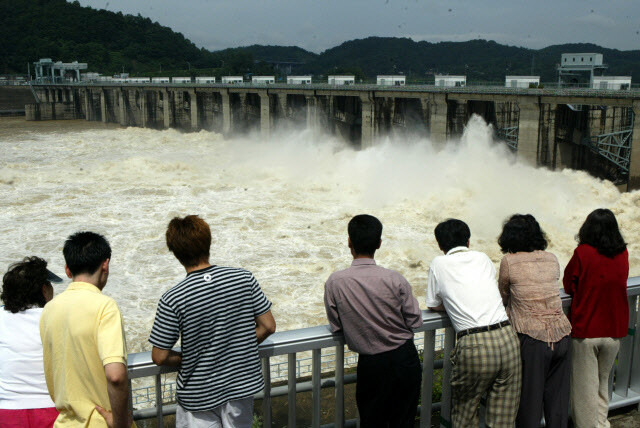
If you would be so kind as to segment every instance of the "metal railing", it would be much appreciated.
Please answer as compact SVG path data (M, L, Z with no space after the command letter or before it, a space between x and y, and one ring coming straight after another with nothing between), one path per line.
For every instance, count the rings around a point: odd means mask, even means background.
M640 98L640 89L634 88L625 90L582 88L552 87L536 88L516 88L483 84L476 85L472 84L462 87L447 87L430 84L414 84L403 86L386 86L367 83L359 83L347 85L335 85L324 83L315 83L303 85L280 83L265 85L253 84L249 82L234 84L210 83L150 83L116 82L105 81L103 82L77 82L55 83L34 83L34 86L49 86L53 87L66 86L104 88L108 87L151 88L195 88L244 89L267 90L271 89L282 90L282 89L311 91L316 90L354 92L398 92L413 93L417 92L432 93L449 93L472 94L505 95L559 96L593 98L612 98L635 99Z
M262 417L264 427L272 427L272 397L287 396L288 421L287 428L296 427L296 397L299 392L312 391L311 427L317 428L321 426L321 405L320 394L321 388L335 388L334 423L328 426L342 427L354 425L355 420L345 421L344 402L344 385L356 381L355 373L345 375L344 364L335 364L331 377L322 377L322 350L328 348L335 352L335 362L343 362L345 353L344 340L342 334L332 334L327 325L275 333L259 346L266 386L264 391L256 395L255 399L262 399ZM420 427L430 427L432 411L440 409L441 426L450 426L450 414L451 390L450 386L451 364L448 357L454 345L455 335L449 319L444 313L423 311L423 326L413 331L424 338L422 385L422 398L420 412ZM640 328L640 313L638 306L640 291L640 276L628 279L628 297L630 317L628 335L622 340L616 364L611 374L609 405L611 409L640 403L640 335L635 334ZM130 379L154 377L156 393L156 407L134 410L134 420L156 417L158 427L163 427L163 415L174 414L176 406L173 399L163 400L161 374L175 372L176 368L156 366L151 360L150 352L129 354L128 363ZM270 359L279 356L286 356L288 365L286 385L272 386ZM310 381L298 380L296 367L297 353L311 352L312 366ZM442 396L440 404L431 400L434 381L434 371L442 368ZM436 361L436 330L444 328L444 358ZM570 296L561 291L563 307L567 310L571 302Z

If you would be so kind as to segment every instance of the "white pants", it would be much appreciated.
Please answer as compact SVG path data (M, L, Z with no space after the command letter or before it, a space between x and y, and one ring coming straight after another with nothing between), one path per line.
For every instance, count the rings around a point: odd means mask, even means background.
M192 412L185 410L178 403L176 413L176 428L251 428L253 420L253 397L243 398L245 399L234 400L217 407L210 411Z
M613 367L620 345L620 339L606 338L594 338L580 339L572 338L572 361L571 394L570 398L573 422L576 428L608 428L610 425L607 419L608 413L608 404L609 376Z

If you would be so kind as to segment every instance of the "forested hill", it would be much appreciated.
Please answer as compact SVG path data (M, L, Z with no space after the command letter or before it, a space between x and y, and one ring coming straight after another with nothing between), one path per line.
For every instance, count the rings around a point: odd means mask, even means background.
M68 2L64 0L0 0L0 73L25 73L28 64L43 57L66 62L77 60L88 63L90 70L108 74L124 71L139 75L174 75L187 73L196 74L277 74L272 65L278 62L302 63L294 69L294 73L309 73L317 75L346 72L357 74L358 78L373 77L378 74L403 73L416 80L429 80L433 73L466 74L471 81L503 81L505 74L530 74L533 66L533 74L542 76L543 81L555 80L555 68L562 52L600 52L609 66L607 74L640 76L640 51L622 51L604 48L591 44L569 44L552 46L538 50L502 45L492 41L476 40L464 42L417 42L407 38L375 37L349 41L318 54L310 52L296 46L272 46L254 45L211 52L197 46L181 34L139 15L135 16L84 7L77 2Z
M370 38L349 41L325 51L309 64L308 71L329 70L333 67L360 69L369 76L392 73L403 73L418 79L424 78L427 73L460 74L467 75L470 80L503 81L506 74L521 75L529 75L533 69L533 74L541 76L543 81L554 81L557 77L555 66L560 62L560 54L570 52L595 52L604 54L605 61L609 66L607 74L640 76L640 50L625 51L603 48L593 44L569 44L557 45L538 50L502 45L493 41L477 40L462 42L442 42L438 43L418 42L405 38L368 37Z

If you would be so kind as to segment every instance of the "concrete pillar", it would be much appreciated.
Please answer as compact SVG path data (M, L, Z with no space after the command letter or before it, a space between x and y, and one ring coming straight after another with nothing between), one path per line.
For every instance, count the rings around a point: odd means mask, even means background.
M88 89L84 91L85 113L85 118L88 122L89 121L93 120L93 106L92 93Z
M316 131L318 127L317 112L317 98L314 96L306 96L306 118L307 128Z
M228 91L224 91L220 93L221 97L223 122L223 126L222 133L226 136L231 130L231 114L230 97Z
M127 113L127 109L125 104L126 98L123 90L119 90L118 92L119 108L119 120L121 125L123 126L127 126L128 124Z
M108 121L107 114L107 109L106 94L104 89L100 89L100 98L101 118L102 122L106 123Z
M197 95L194 89L193 91L189 91L190 99L190 103L191 125L192 130L199 130L199 121Z
M537 166L537 159L539 136L540 112L540 106L536 100L523 100L518 102L518 106L520 110L519 115L519 131L518 138L517 157L524 160L532 165Z
M546 135L548 146L544 149L548 151L545 156L545 159L547 159L547 163L548 164L544 165L555 169L554 154L556 129L555 120L556 116L557 104L551 103L546 106L547 111L546 122L546 129L547 135Z
M633 114L634 112L633 125L629 170L629 179L627 187L628 191L636 190L640 189L640 101L636 100L633 103Z
M140 90L140 122L139 126L143 128L147 127L148 119L148 103L146 95L146 93L144 90Z
M362 119L361 122L361 148L364 149L372 146L374 142L374 131L375 107L373 98L371 92L364 95L360 95L362 113L361 114Z
M260 129L262 137L268 138L270 136L271 128L271 118L270 103L269 94L265 91L259 91L260 103Z
M426 107L429 113L430 135L431 142L438 142L442 143L447 141L447 102L445 94L433 94L430 99L422 99L423 109L425 105L425 100L428 104Z
M171 109L170 98L173 92L166 90L162 91L163 99L163 125L165 129L170 128L171 124L170 107Z

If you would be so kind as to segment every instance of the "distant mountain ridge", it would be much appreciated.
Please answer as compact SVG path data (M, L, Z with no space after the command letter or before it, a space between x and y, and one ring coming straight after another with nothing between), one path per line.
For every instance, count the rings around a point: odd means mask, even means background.
M406 74L410 79L427 81L435 73L467 75L470 81L503 81L506 74L522 75L539 74L544 82L556 80L556 66L563 52L601 52L609 68L606 74L640 76L640 50L627 51L605 48L590 43L554 45L538 50L500 44L493 41L479 40L434 43L394 37L370 37L348 41L317 54L296 46L255 45L224 49L212 52L197 46L181 34L139 15L135 16L83 7L77 1L53 0L0 0L0 73L26 73L27 64L42 58L51 58L55 60L88 62L90 70L108 74L125 71L140 75L212 74L281 74L277 63L302 63L294 67L293 72L318 75L333 73L354 73L360 78L373 78L378 74Z

